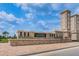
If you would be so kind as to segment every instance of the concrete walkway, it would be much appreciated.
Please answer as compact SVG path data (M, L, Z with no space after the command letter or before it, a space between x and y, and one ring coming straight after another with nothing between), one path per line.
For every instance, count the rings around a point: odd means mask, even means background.
M77 47L70 48L58 50L56 51L52 51L43 53L31 55L32 56L79 56L79 46Z
M9 56L22 55L28 55L39 54L40 53L52 51L62 49L74 47L79 46L79 42L71 42L67 43L63 43L49 44L44 44L38 45L34 45L20 46L10 46L10 44L8 43L0 43L0 56Z

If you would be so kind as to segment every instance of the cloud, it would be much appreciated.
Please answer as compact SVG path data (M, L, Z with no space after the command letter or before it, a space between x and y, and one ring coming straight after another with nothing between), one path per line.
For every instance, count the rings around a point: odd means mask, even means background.
M74 11L73 15L74 14L78 14L79 12L79 7L77 7Z
M14 34L16 34L15 30L16 32L15 27L13 24L12 26L8 28L9 34L10 36L14 36Z
M5 21L1 21L3 22L0 22L0 30L1 34L3 31L7 31L11 34L14 34L16 32L14 31L15 25L13 25Z
M17 25L15 24L12 24L12 22L16 23L15 22L19 25L18 26L24 27L25 25L26 27L25 22L27 25L27 20L29 20L33 18L33 17L32 13L28 13L26 16L26 18L18 18L14 15L12 13L8 13L4 11L0 11L0 31L10 31L8 32L13 33L14 32L15 34L15 30L13 29L16 29ZM30 26L33 25L33 22L31 21L28 22L32 22L32 24L30 24ZM22 25L23 26L21 26L21 25ZM14 27L14 26L15 26L16 27ZM17 28L17 30L18 30L18 29Z
M50 10L50 8L44 3L28 3L30 4L26 3L19 3L14 5L16 5L16 6L21 8L23 11L24 13L25 11L25 16L27 20L38 19L39 17L42 18L43 17L44 18L52 15L52 10ZM47 10L44 8L49 8ZM49 5L49 4L48 3L48 5ZM56 13L56 15L57 15L57 14Z
M21 8L23 10L27 10L28 8L28 3L19 3L15 4L16 6Z
M34 12L34 11L29 5L29 3L17 3L13 5L17 6L15 7L22 8L20 9L24 11L27 12L25 11Z
M9 14L4 11L0 11L0 20L4 20L11 21L15 21L16 19L16 18L13 14Z
M46 25L45 21L40 20L40 21L37 22L37 24L44 26Z
M5 21L1 21L3 22L0 22L0 28L6 29L4 28L8 29L9 27L13 27L15 26Z
M74 7L78 7L76 6L78 5L70 3L66 3L64 4L63 4L66 9L74 9Z
M17 25L16 24L12 24L12 22L15 23L15 21L18 25L18 27L19 29L21 25L21 29L24 29L22 27L26 28L24 27L27 26L28 21L26 20L30 20L29 22L32 24L28 24L33 27L36 25L32 26L33 25L33 21L32 23L31 19L33 19L33 14L32 13L28 13L26 16L26 18L18 18L14 15L12 13L8 13L5 11L0 11L0 30L1 32L5 31L9 31L12 36L14 34L17 27ZM28 26L28 28L29 28L29 27ZM18 29L17 28L17 30L18 30Z
M15 30L13 29L17 29L14 27L17 25L13 24L12 23L12 22L16 22L18 24L24 23L26 19L20 18L18 18L14 15L10 13L8 13L4 11L0 11L0 30L1 32L5 31L9 31L11 33L9 34L14 33L15 33Z
M61 8L60 9L61 5L60 3L54 3L52 4L51 5L54 11L55 10L60 10Z
M23 18L18 18L14 15L10 13L4 12L6 11L0 11L0 21L6 21L13 22L14 21L19 24L20 23L24 22L26 20Z
M31 13L27 13L25 14L26 20L33 20L35 16L35 14Z
M46 4L44 3L18 3L14 5L17 5L15 6L22 8L20 9L27 11L25 10L29 10L32 11L31 7L32 6L38 7L42 7ZM30 5L31 5L31 6L30 6Z
M46 4L44 3L34 3L31 5L36 6L42 7Z
M33 7L32 9L32 6L37 5L38 5L38 4L34 4L30 3L32 4L28 3L18 3L14 5L16 5L16 6L21 8L21 11L22 9L24 13L25 11L25 20L31 20L35 18L37 12L36 11ZM41 4L39 4L39 5L40 5Z
M54 21L56 20L52 20L48 21L50 20L42 21L44 20L40 20L35 24L37 25L37 29L40 31L45 32L49 32L53 30L54 31L58 29L60 29L59 21L58 20Z
M25 17L21 17L21 19L19 16L19 18L15 16L15 15L11 13L7 13L6 11L0 11L0 21L1 25L0 23L1 29L6 30L7 30L11 33L15 33L15 30L20 30L18 29L29 31L50 31L56 27L57 26L59 25L56 25L60 23L59 22L56 17L59 15L55 12L52 12L53 9L58 11L59 9L60 11L60 4L51 4L51 6L39 3L29 4L27 4L23 3L25 4L21 3L21 5L19 2L18 4L14 4L18 9L22 9L20 11L24 13ZM14 24L16 23L19 25ZM51 7L52 5L52 9ZM17 15L18 17L18 14Z
M17 18L16 21L17 24L23 24L24 23L26 19L21 18Z

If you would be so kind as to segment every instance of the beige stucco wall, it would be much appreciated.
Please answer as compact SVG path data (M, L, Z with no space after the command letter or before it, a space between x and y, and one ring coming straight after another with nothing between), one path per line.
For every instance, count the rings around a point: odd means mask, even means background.
M63 39L67 38L71 38L69 36L70 29L71 23L70 25L71 19L70 21L71 13L67 10L65 11L61 14L61 29L63 30L61 30L63 33Z
M71 36L72 38L70 39L74 40L78 40L79 36L78 32L79 34L79 16L77 15L73 15L75 16L71 17L71 21L72 19L71 24Z
M76 21L76 28L78 34L79 32L79 16L78 14Z
M62 31L66 31L70 30L70 12L69 14L67 10L66 13L65 11L62 15L61 13L61 27Z
M75 33L76 31L76 16L72 16L74 17L71 17L71 33Z
M50 34L48 32L46 35L46 38L50 38Z
M77 34L71 34L71 39L73 40L77 40Z
M30 38L34 38L34 33L32 32L30 32L29 35Z
M79 32L77 35L77 40L79 40Z

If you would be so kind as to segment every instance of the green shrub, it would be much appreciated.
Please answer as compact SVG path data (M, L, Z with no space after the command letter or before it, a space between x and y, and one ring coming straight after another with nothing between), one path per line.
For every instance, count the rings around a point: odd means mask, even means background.
M8 42L8 38L0 38L0 43L7 43Z

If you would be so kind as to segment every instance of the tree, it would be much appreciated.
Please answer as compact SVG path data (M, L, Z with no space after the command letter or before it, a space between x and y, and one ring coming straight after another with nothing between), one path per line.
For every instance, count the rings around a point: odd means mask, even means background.
M16 34L15 33L13 38L16 38Z
M4 37L8 37L9 33L6 31L5 31L2 33Z

